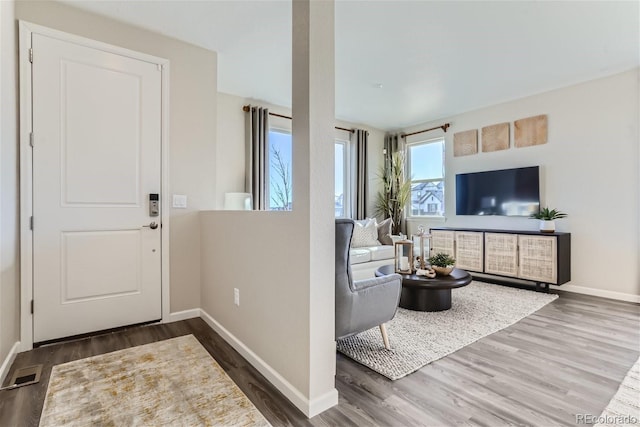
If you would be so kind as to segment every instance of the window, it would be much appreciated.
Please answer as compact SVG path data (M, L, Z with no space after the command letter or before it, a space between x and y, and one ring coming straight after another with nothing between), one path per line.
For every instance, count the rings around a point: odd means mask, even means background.
M272 128L269 132L269 151L268 156L267 183L269 206L269 210L292 210L292 137L290 132ZM349 162L350 156L349 141L335 140L335 201L334 205L335 217L348 217L351 211L350 206L350 176L351 170Z
M411 202L410 216L444 216L444 138L439 138L430 140L413 143L407 146L409 167L408 174L411 178Z
M335 147L335 201L334 205L335 217L339 218L348 217L350 214L350 189L349 182L350 184L349 145L349 141L335 140Z
M290 132L272 129L269 132L268 162L267 169L267 197L269 201L269 209L283 211L292 209L292 137Z

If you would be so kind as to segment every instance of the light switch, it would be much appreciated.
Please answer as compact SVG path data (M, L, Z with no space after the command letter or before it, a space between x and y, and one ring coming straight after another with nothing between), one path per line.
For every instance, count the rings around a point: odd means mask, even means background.
M174 194L173 197L173 202L172 204L173 208L180 208L184 209L187 208L187 197L186 195L182 195Z

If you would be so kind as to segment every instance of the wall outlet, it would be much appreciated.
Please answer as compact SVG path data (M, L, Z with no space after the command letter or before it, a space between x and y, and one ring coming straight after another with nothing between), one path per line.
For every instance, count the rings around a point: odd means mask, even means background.
M239 290L238 288L234 288L234 304L237 306L239 306L240 302L240 295Z

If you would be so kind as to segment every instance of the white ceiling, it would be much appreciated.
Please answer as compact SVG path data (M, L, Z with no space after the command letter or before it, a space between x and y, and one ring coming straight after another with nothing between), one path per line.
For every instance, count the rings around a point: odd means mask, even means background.
M638 1L567 1L358 1L338 0L336 4L336 115L339 119L370 125L385 130L398 129L630 69L640 65L640 9ZM256 0L252 1L83 1L71 0L66 3L185 41L218 52L218 91L287 106L291 105L291 1Z

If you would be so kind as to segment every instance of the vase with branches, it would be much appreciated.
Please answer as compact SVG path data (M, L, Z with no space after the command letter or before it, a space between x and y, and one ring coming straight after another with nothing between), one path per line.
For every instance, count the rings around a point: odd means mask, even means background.
M374 212L378 216L386 218L390 217L393 223L392 230L392 234L399 234L401 230L402 226L403 213L410 199L411 191L411 184L410 180L405 179L405 159L404 154L400 152L392 153L389 164L383 168L380 175L382 182L382 188L377 194Z

